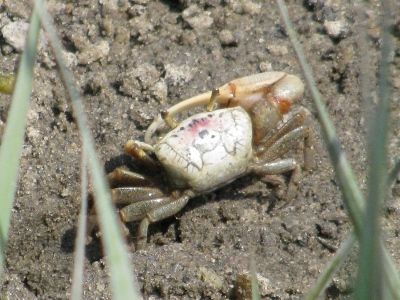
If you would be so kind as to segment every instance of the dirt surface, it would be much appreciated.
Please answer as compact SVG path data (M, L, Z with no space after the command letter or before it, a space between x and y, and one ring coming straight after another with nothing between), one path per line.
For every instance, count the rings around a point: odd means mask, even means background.
M81 91L96 144L107 172L122 164L135 165L121 150L127 139L143 139L144 132L159 111L179 101L219 86L235 78L266 71L282 71L302 77L276 7L273 1L156 1L137 0L128 1L84 0L65 3L52 0L48 5L65 46L68 63L75 73L77 84ZM285 208L279 208L278 189L251 176L245 177L213 193L193 199L177 216L150 226L148 248L131 255L141 291L146 299L245 299L246 295L238 293L241 287L245 290L252 254L256 264L262 299L298 299L306 292L349 232L341 196L320 132L311 100L307 94L298 104L311 112L310 123L316 135L315 167L312 173L306 173L293 203ZM70 294L74 240L79 208L80 176L80 143L72 109L66 98L49 49L45 46L40 50L24 148L22 156L17 196L14 207L4 276L1 280L1 296L10 299L67 299ZM356 18L357 12L352 0L329 0L288 1L288 8L302 45L341 141L360 184L365 189L366 160L363 103L360 97ZM87 249L85 268L84 299L110 299L107 270L98 240L94 239ZM399 268L400 180L391 188L384 220L388 248ZM393 27L393 40L396 46L392 71L395 96L392 102L391 157L399 157L400 20ZM28 1L4 0L1 5L0 26L19 21L28 22L31 8ZM350 262L342 269L327 291L326 299L342 299L351 292L355 271ZM1 72L16 71L21 53L3 35L1 40ZM369 40L374 69L379 44L378 13L376 4L368 10ZM0 132L5 129L10 96L0 95ZM135 240L137 224L131 224L132 235ZM392 15L400 15L396 6Z

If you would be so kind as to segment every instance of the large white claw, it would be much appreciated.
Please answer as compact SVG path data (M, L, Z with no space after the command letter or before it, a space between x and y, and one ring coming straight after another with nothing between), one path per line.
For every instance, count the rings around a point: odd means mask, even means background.
M219 95L216 100L220 107L228 107L241 106L247 111L254 103L263 98L270 97L279 111L283 114L289 109L291 104L301 98L304 92L304 85L298 77L293 75L288 75L283 72L266 72L235 79L219 88ZM211 97L211 92L207 92L202 94L180 102L168 109L168 114L171 118L178 113L199 106L203 106L207 105ZM151 143L152 138L156 131L166 124L160 114L159 114L147 130L144 138L146 143Z

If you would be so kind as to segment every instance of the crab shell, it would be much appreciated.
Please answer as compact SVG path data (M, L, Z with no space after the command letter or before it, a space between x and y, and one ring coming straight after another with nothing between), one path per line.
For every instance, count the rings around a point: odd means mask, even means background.
M165 136L154 146L155 154L164 167L172 184L178 188L190 188L195 194L199 194L215 190L224 185L245 174L248 166L253 157L252 144L252 123L250 117L242 107L235 107L198 114L182 122Z

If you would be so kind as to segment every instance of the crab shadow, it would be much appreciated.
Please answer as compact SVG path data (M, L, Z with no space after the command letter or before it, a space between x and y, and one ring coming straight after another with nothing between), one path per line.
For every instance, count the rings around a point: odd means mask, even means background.
M148 173L148 171L143 166L138 164L132 157L127 154L123 153L122 153L112 158L111 158L105 162L104 167L106 174L110 173L115 170L115 169L120 167L124 167L130 170L131 171L141 173Z
M77 228L75 225L73 228L66 230L66 231L61 238L61 242L60 247L61 251L65 253L72 253L74 252L77 235ZM89 262L92 263L96 261L99 261L104 255L101 247L101 243L97 242L93 238L90 243L86 244L85 251L85 255Z

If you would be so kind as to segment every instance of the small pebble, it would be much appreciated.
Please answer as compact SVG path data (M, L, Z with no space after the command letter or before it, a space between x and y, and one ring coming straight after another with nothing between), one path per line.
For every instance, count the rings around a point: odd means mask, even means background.
M214 21L209 12L202 12L196 5L192 5L182 12L182 18L188 23L190 27L199 32L209 29L212 25Z
M268 52L275 56L283 56L287 54L288 54L288 48L286 46L282 45L268 45L267 48Z
M7 44L11 45L17 52L22 52L24 48L27 34L29 29L29 23L21 21L16 21L6 24L1 30L2 35L5 40ZM44 48L45 40L41 34L38 49Z
M222 46L237 46L239 43L239 39L240 39L238 34L235 34L228 30L222 30L219 34L219 39Z
M165 72L166 70L165 81L168 86L169 85L175 86L182 85L188 82L193 78L193 74L195 74L195 69L191 68L187 65L182 65L169 64L165 65Z
M81 64L86 65L105 57L109 54L110 50L110 46L108 42L106 41L102 41L102 42L92 45L89 46L82 51L79 56L78 59L79 64Z
M216 290L220 290L223 286L223 279L216 273L212 270L204 267L200 267L199 269L201 276L202 280L208 285L214 289Z
M16 51L21 52L22 52L23 49L25 44L26 36L29 28L29 24L25 22L19 21L15 21L17 22L12 22L4 26L1 31L6 43L10 44Z
M332 38L342 38L346 37L349 31L349 27L347 25L345 21L341 20L336 20L338 21L325 21L324 23L324 27L328 35Z

